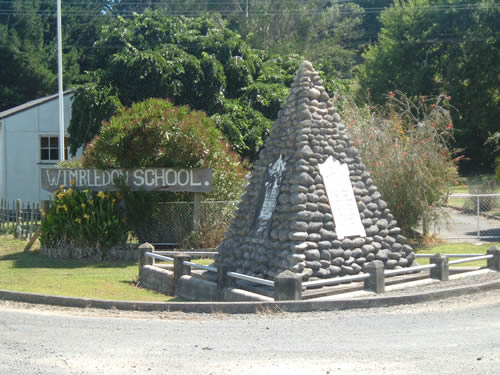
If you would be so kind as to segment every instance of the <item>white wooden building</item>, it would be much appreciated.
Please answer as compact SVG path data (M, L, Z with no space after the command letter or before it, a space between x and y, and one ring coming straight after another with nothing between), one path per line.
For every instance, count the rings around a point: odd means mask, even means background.
M31 101L19 106L0 112L0 198L9 200L20 199L26 202L38 202L49 197L49 193L41 188L40 168L55 167L58 160L59 144L59 117L58 94ZM64 108L66 136L71 113L72 92L65 92L64 97ZM66 147L66 158L68 155L68 147Z

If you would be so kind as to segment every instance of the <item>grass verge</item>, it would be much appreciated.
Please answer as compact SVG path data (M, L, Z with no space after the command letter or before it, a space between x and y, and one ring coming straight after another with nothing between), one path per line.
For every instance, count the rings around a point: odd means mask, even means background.
M54 259L41 257L39 251L22 252L27 242L15 239L9 235L1 235L0 240L0 289L63 296L81 297L94 299L136 301L173 301L175 298L137 287L138 269L137 262L131 261L98 262L84 259Z
M433 254L440 253L444 255L447 254L486 254L487 249L493 246L500 246L500 242L492 242L490 243L483 243L479 244L469 243L453 243L439 244L435 246L422 248L415 250L416 254ZM486 267L486 260L481 261L477 261L453 265L450 267ZM429 258L417 258L416 260L420 265L429 264ZM452 260L459 259L457 258L449 258Z
M175 301L175 298L144 289L136 287L138 272L137 262L131 261L98 262L81 259L54 259L41 257L39 251L22 252L27 242L15 239L10 235L0 235L0 289L63 296L67 296L109 300L142 301ZM443 254L462 253L485 253L488 248L495 245L500 246L500 243L486 243L479 245L468 243L456 243L452 244L441 244L420 248L415 252L434 254L438 252ZM461 266L486 266L486 260L458 265ZM419 257L416 261L420 264L428 264L428 259ZM199 259L196 263L209 264L212 259Z

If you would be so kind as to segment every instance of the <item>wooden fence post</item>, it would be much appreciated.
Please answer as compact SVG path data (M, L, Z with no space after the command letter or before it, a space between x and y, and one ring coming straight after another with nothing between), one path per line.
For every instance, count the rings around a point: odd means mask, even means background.
M200 226L201 208L201 194L199 193L194 193L194 197L193 216L193 231L198 234L199 234L200 230Z

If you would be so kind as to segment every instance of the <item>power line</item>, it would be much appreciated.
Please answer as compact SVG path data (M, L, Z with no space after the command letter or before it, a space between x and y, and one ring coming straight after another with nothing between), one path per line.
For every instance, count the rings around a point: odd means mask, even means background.
M249 10L249 15L261 16L270 15L299 14L308 14L310 15L324 13L335 9L332 6L324 8L307 8L303 7L282 9L278 8L258 9L253 9ZM440 11L451 10L462 11L480 9L488 9L500 7L500 3L486 4L479 4L468 3L464 4L453 4L439 5L421 6L410 8L414 10L433 11ZM24 10L0 8L0 15L16 15L29 14L33 15L39 13L50 16L57 14L52 9ZM207 9L183 10L171 10L167 9L158 10L164 15L179 16L185 15L187 16L198 15L201 13L206 13ZM62 12L67 15L100 15L102 10L96 10L96 12L91 12L85 9L68 9ZM367 14L380 13L389 7L368 7L366 8L360 8ZM114 10L111 8L108 12L114 15L134 15L137 13L132 10ZM340 0L331 4L342 5L353 4L358 5L356 2L349 0ZM235 10L218 10L223 15L233 15ZM345 14L357 13L359 11L340 11ZM138 3L130 3L136 5L145 5Z

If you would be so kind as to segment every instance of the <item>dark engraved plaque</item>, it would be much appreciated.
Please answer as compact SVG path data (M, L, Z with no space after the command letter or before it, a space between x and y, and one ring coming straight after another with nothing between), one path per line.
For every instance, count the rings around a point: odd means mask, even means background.
M256 216L254 224L254 229L256 233L263 233L267 235L271 218L276 207L278 194L279 194L283 172L285 171L286 164L281 155L274 163L270 163L266 172L265 181L260 196L261 195L259 209Z

